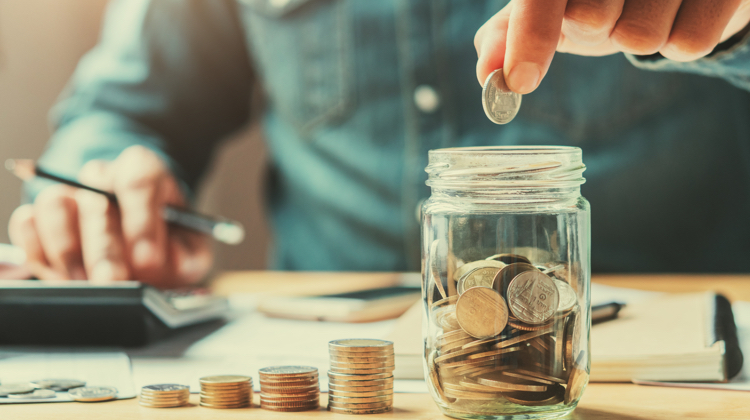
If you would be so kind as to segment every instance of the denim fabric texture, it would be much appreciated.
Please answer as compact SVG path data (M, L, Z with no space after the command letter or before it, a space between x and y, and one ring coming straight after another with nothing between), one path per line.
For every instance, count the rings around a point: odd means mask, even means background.
M557 54L539 90L525 96L518 117L505 127L492 124L483 113L475 69L474 32L505 4L506 0L118 0L110 5L100 44L85 56L52 114L56 130L40 163L48 169L73 177L89 159L114 159L125 147L141 143L160 153L189 190L195 187L219 142L247 123L252 113L262 113L271 160L267 198L274 232L273 268L292 270L331 270L416 271L420 269L418 205L429 193L424 170L429 149L484 145L571 145L583 148L587 182L581 189L592 205L593 272L746 272L750 245L750 43L746 37L728 50L692 63L641 60L620 54L597 58ZM265 109L249 109L252 88L264 90ZM36 182L28 190L31 197L45 184Z

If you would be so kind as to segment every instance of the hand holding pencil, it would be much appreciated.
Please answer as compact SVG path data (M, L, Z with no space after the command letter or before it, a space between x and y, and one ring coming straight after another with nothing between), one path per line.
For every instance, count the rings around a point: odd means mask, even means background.
M36 168L14 167L14 173L24 177L24 171L59 182L42 190L33 204L20 206L11 217L9 231L12 242L26 251L28 268L38 277L44 279L88 279L93 281L140 280L164 288L193 284L206 275L212 263L210 236L225 242L242 241L242 227L230 221L217 220L183 210L185 201L174 177L155 153L142 146L134 146L125 150L113 162L90 161L82 169L76 182L59 178Z

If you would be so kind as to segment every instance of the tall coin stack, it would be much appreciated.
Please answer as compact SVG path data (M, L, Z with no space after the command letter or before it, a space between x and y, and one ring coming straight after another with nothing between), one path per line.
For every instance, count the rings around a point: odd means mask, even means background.
M290 412L314 410L319 409L319 377L317 368L305 366L275 366L259 369L261 395L260 400L261 408L273 411Z
M352 414L373 414L391 411L393 404L393 372L395 367L393 343L388 341L371 339L346 339L330 341L329 346L330 357L329 384L329 397L328 410L339 413Z
M153 408L167 408L183 406L188 403L189 397L189 386L176 384L159 384L155 385L150 385L142 387L139 403L143 406Z
M200 399L200 405L204 407L224 409L249 407L251 405L253 393L252 388L252 378L247 376L229 375L221 375L219 376L208 376L200 379L201 390Z

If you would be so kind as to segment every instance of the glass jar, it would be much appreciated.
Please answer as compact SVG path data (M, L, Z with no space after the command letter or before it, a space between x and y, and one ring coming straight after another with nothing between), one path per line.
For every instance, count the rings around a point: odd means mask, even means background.
M556 418L565 416L574 410L588 382L590 315L590 214L588 201L580 195L580 185L584 183L582 153L578 147L486 147L430 150L427 170L432 194L422 207L422 225L423 297L426 309L423 327L425 372L430 392L443 413L456 418L509 419Z

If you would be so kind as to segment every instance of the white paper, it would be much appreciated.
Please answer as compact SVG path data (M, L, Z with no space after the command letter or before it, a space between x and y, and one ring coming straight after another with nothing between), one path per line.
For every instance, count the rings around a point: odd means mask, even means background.
M613 302L617 302L629 304L639 303L665 294L661 292L648 291L611 286L597 283L591 283L591 305L593 306Z
M118 399L125 399L134 398L136 394L132 378L129 359L126 354L109 352L105 353L78 352L74 353L30 353L0 352L0 380L2 384L19 383L47 379L72 379L85 381L88 386L104 386L115 387L118 391ZM0 404L19 403L65 402L74 401L67 392L57 392L55 398L45 399L22 399L0 398Z
M199 378L208 375L237 374L253 376L255 388L259 388L258 370L264 367L276 365L300 365L318 367L321 391L327 391L327 373L329 366L328 342L335 339L352 338L386 338L394 327L396 320L367 323L349 323L306 321L271 318L254 311L257 295L235 295L229 300L235 316L227 325L202 339L188 346L181 357L164 358L157 352L152 354L148 350L131 352L135 384L139 387L157 383L178 383L189 385L192 392L199 392ZM394 392L428 392L423 381L398 380L394 382Z

